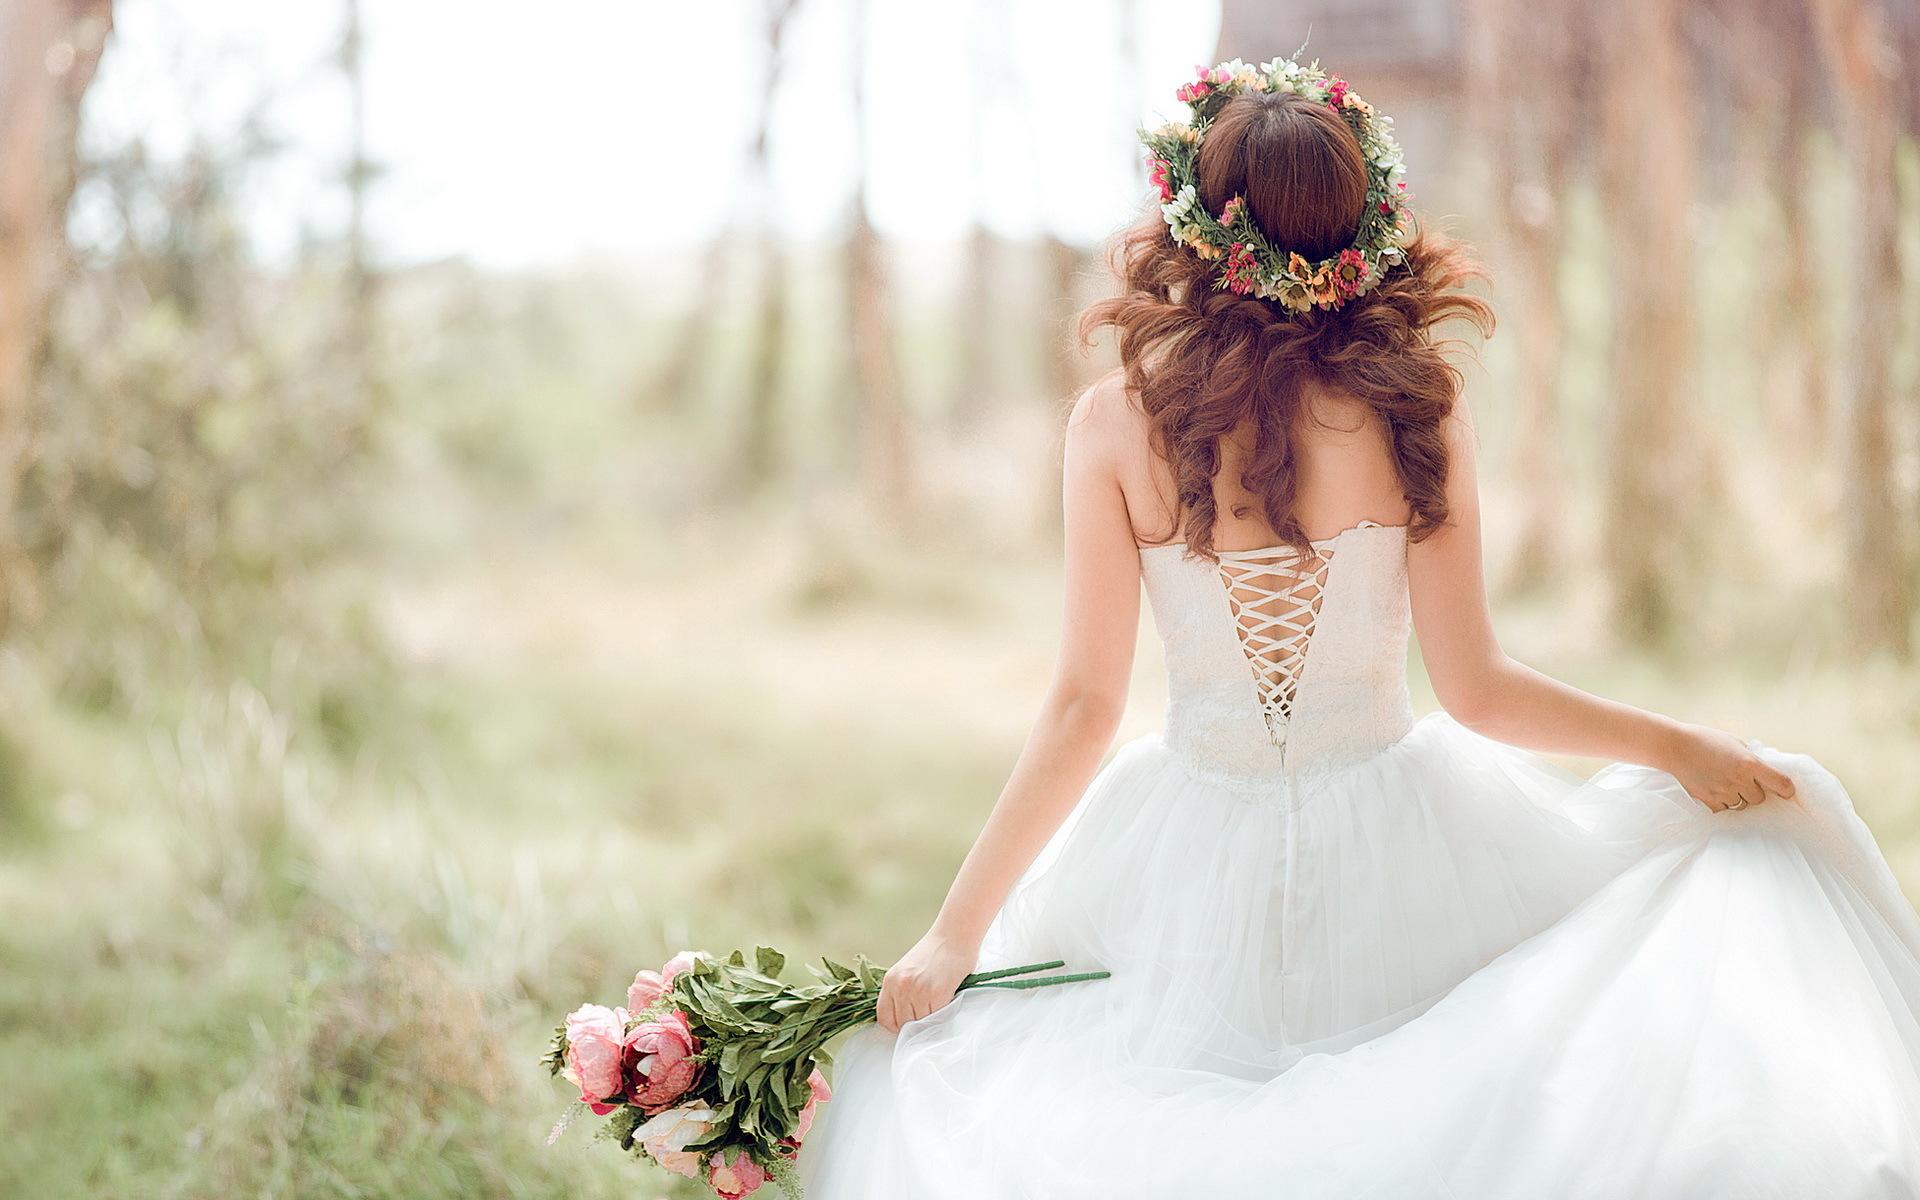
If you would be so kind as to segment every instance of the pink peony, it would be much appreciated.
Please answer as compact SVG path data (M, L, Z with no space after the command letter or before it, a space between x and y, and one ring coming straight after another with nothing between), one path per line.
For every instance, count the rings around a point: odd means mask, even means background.
M696 1103L659 1112L634 1130L634 1139L646 1154L665 1169L690 1178L698 1178L702 1167L702 1157L699 1153L687 1151L686 1146L706 1135L714 1117L714 1110L704 1104Z
M1328 93L1327 101L1329 105L1337 109L1341 106L1345 99L1349 89L1349 84L1343 79L1336 77L1329 82L1327 89Z
M601 1103L622 1091L626 1013L597 1005L584 1005L566 1018L565 1029L567 1047L562 1075L579 1088L581 1101L588 1103L598 1115L611 1111L617 1104Z
M629 1102L650 1113L656 1112L678 1100L692 1085L698 1075L699 1063L693 1056L699 1047L691 1033L684 1013L675 1011L663 1018L639 1024L626 1038L626 1047L632 1060Z
M724 1200L738 1200L758 1190L769 1179L764 1169L746 1150L737 1150L732 1164L727 1163L726 1151L716 1152L711 1156L708 1184Z
M699 957L695 951L683 950L667 962L659 972L644 970L638 972L628 990L628 1009L637 1015L655 1002L668 990L676 976L692 967Z

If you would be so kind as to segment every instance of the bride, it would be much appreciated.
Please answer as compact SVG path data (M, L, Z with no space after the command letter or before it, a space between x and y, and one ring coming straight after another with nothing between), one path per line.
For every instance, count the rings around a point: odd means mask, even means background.
M1123 246L1121 294L1092 308L1083 327L1116 330L1124 368L1080 397L1069 422L1065 464L1066 622L1057 676L1023 754L929 931L886 976L880 1024L845 1047L833 1107L800 1164L816 1200L1238 1196L1400 1200L1756 1200L1920 1197L1920 924L1837 780L1811 760L1580 692L1502 653L1487 614L1471 420L1434 330L1447 317L1489 324L1461 250L1413 227L1389 123L1337 78L1284 60L1210 68L1180 91L1194 117L1144 135L1164 204ZM1171 696L1164 732L1129 744L1099 770L1124 705L1142 579L1165 645ZM1105 982L1028 992L954 992L976 967L1045 958L1113 971ZM1410 628L1445 713L1414 718L1404 676ZM1620 761L1584 780L1514 747Z

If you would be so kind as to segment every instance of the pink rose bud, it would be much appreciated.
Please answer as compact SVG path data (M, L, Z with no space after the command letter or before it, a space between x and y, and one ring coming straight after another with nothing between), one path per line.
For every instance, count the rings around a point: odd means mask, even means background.
M628 1101L649 1113L656 1112L673 1104L691 1087L698 1075L700 1063L693 1057L699 1049L683 1013L675 1012L661 1019L642 1023L626 1036L626 1047L631 1064Z
M680 974L693 968L701 957L698 952L690 950L681 950L662 967L662 975L669 984Z
M642 970L637 973L627 992L627 1002L629 1010L636 1013L642 1012L664 995L667 989L667 982L660 973L649 970Z
M691 968L698 959L698 954L690 950L683 950L667 962L659 972L644 970L638 972L628 990L628 1009L636 1014L648 1008L667 992L676 976Z
M766 1172L745 1150L733 1151L734 1160L729 1164L726 1151L715 1152L710 1161L708 1184L724 1200L738 1200L758 1190L768 1179Z

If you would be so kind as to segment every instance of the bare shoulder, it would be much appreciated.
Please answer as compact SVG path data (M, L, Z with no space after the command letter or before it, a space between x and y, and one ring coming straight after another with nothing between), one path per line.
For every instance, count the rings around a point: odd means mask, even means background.
M1129 392L1123 371L1115 369L1088 386L1077 399L1067 423L1067 442L1073 455L1099 459L1119 470L1133 464L1146 444L1146 424L1144 415Z
M1473 440L1477 437L1474 417L1469 403L1465 395L1457 397L1447 418L1448 430L1451 437Z
M1445 421L1443 429L1449 452L1460 460L1470 462L1478 455L1478 435L1472 411L1465 397L1461 396L1456 399Z

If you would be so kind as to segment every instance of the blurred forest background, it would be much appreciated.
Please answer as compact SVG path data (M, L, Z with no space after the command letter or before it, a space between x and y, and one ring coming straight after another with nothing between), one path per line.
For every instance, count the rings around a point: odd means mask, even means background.
M1107 287L1101 239L1144 209L1147 192L1133 134L1203 59L1317 55L1398 121L1422 209L1483 249L1503 325L1468 375L1483 439L1492 572L1510 650L1579 684L1818 755L1846 780L1912 894L1920 895L1920 670L1914 660L1920 485L1920 13L1917 0L1292 0L877 3L872 0L720 0L697 7L573 0L532 8L366 0L287 6L180 0L0 0L0 1115L0 1194L54 1197L591 1197L686 1193L601 1149L540 1143L564 1096L532 1066L553 1017L683 946L772 940L794 954L896 954L920 932L1015 752L1055 640L1057 459L1062 404L1113 360L1072 348L1071 314ZM1130 733L1154 725L1160 685L1149 630Z

